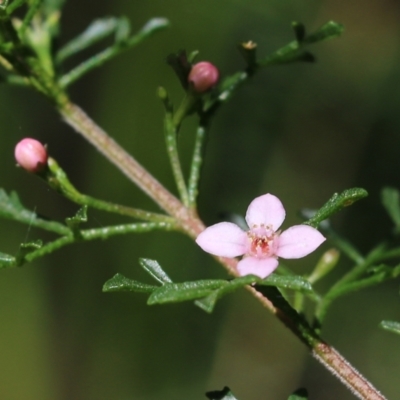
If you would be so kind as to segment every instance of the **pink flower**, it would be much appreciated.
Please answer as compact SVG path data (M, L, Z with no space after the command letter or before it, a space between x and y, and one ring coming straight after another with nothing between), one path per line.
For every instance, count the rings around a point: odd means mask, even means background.
M33 173L37 173L42 171L46 167L48 157L46 149L40 142L34 139L30 138L25 138L16 145L14 154L18 165L25 169L27 171Z
M209 90L217 84L219 77L219 71L214 65L209 62L204 61L193 65L191 70L188 76L188 82L192 83L194 90L199 93L203 93Z
M281 202L275 195L266 194L256 198L250 203L246 215L246 221L250 229L246 232L236 225L229 222L218 223L207 228L197 237L196 242L203 250L216 256L229 257L244 256L237 266L240 276L251 274L264 278L270 275L278 266L278 257L289 259L301 258L309 254L325 241L325 237L317 230L307 225L295 225L282 232L278 230L285 218L285 211Z

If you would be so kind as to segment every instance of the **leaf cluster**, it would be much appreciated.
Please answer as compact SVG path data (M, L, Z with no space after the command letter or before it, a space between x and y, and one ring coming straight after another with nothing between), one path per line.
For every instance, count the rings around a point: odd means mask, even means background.
M129 20L124 17L109 17L96 20L88 26L86 30L62 47L58 47L58 37L60 30L60 23L61 9L65 0L4 0L0 6L0 68L0 77L3 82L35 88L57 104L66 103L65 89L94 69L99 67L123 52L138 45L155 33L169 26L168 20L163 18L155 18L149 21L136 33L132 34ZM111 38L112 43L99 52L69 69L65 67L66 61L107 38Z
M274 273L265 279L261 279L253 275L249 275L229 280L212 279L174 283L168 276L156 260L144 259L140 259L139 263L160 285L150 285L127 278L121 274L117 274L103 285L103 292L132 292L149 293L147 304L150 305L183 302L196 300L194 304L210 314L213 311L217 301L226 295L236 290L248 285L273 286L284 289L299 291L303 293L312 293L312 289L311 285L305 278L298 276L280 276Z

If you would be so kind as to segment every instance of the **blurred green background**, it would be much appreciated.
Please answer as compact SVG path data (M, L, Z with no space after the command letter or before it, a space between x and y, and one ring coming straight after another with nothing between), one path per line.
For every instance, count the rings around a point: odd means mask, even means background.
M285 226L300 222L295 213L302 207L319 207L335 192L357 185L368 189L370 197L334 218L334 225L364 251L390 232L390 222L380 204L380 188L385 185L400 187L400 90L400 24L400 3L387 0L357 0L353 1L313 0L308 2L269 0L197 0L107 1L69 0L64 8L62 44L80 32L95 18L110 15L127 15L135 31L153 16L169 17L172 27L84 78L71 88L71 97L171 190L175 190L167 164L162 132L163 109L155 95L157 86L164 85L177 105L183 92L164 58L179 49L200 50L199 60L212 60L225 75L244 67L235 44L250 39L258 43L260 56L272 51L292 40L291 21L302 21L311 31L331 19L345 24L345 36L313 47L318 63L294 65L265 69L234 96L213 122L201 187L200 212L207 224L214 223L224 211L244 214L251 199L269 191L283 199L288 216ZM117 400L204 399L204 391L230 386L240 400L283 399L300 386L308 387L311 399L350 399L354 397L310 356L300 342L243 291L222 300L211 317L191 304L147 307L142 295L102 294L101 285L118 271L134 279L151 282L136 262L139 257L156 258L175 281L225 276L224 272L213 260L180 234L153 233L140 236L134 235L69 247L23 268L0 271L0 398L6 400ZM14 167L13 148L18 140L29 135L45 142L79 189L94 196L143 208L157 209L143 194L64 123L48 103L36 93L3 86L0 91L0 152L1 187L19 191L23 204L50 218L63 219L78 209L33 177ZM392 282L339 300L329 314L322 334L389 398L398 398L398 373L400 366L400 339L376 326L383 319L400 320L399 282ZM42 231L0 220L0 251L14 254L22 240L49 239ZM187 162L192 141L195 120L186 122L181 137L182 156ZM103 226L123 220L94 211L90 213L91 226ZM317 253L291 265L299 274L310 270L326 245ZM349 267L344 261L332 279Z

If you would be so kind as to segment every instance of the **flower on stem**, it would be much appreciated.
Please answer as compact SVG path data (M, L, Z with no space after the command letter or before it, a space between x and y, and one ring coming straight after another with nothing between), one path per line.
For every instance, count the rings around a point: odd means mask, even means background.
M37 173L43 171L47 164L48 155L45 147L38 141L34 139L30 138L25 138L16 145L14 153L17 164L27 171L33 173Z
M214 65L209 62L204 61L194 64L188 76L188 82L192 84L194 90L198 93L203 93L209 90L217 84L219 77L219 71Z
M207 228L197 237L196 242L203 250L216 256L229 257L243 256L237 266L240 276L251 274L264 278L270 275L278 267L278 257L289 259L301 258L309 254L325 241L325 237L317 230L307 225L295 225L282 232L278 230L285 218L285 211L281 202L275 195L266 194L256 198L250 203L246 215L246 221L249 227L247 233L233 223L227 222L218 223Z

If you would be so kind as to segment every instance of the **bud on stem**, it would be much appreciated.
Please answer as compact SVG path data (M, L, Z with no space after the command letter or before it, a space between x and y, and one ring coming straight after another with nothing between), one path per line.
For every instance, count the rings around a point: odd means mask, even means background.
M18 143L15 148L14 154L18 165L27 171L33 173L38 173L42 171L46 168L48 156L46 148L38 141L34 139L30 138L25 138Z
M188 76L188 82L192 84L194 91L198 93L203 93L209 90L217 84L219 77L219 71L214 65L209 62L204 61L193 65L191 70Z

